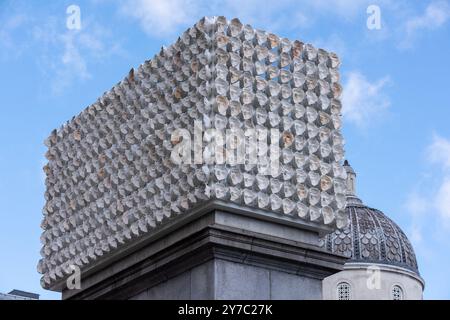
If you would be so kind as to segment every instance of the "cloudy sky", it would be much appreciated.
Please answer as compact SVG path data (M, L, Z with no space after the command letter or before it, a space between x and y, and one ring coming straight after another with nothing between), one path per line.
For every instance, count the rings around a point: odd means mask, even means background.
M44 202L44 140L52 130L77 114L126 75L130 69L153 57L163 45L172 44L179 34L203 16L221 15L240 18L242 22L293 39L298 39L338 53L342 60L341 73L344 90L343 107L346 156L358 174L357 192L367 205L380 209L399 224L413 242L418 260L420 271L426 282L425 298L450 299L450 204L450 2L439 0L424 1L398 0L365 1L329 0L279 0L275 1L249 0L194 1L190 0L125 0L45 1L0 0L0 204L0 293L16 288L39 293L46 299L60 298L58 294L41 290L36 269L40 247L40 224ZM81 30L67 28L67 8L73 3L81 9ZM380 29L368 28L367 20L371 17L371 5L379 6L381 17Z

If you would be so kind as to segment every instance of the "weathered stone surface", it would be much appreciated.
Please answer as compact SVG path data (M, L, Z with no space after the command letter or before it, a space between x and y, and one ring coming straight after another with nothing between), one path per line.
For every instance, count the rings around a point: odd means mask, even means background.
M254 266L220 260L215 261L215 268L216 276L215 280L216 294L216 299L222 299L226 300L241 299L245 298L253 300L266 300L270 299L270 270Z
M288 273L276 271L271 271L270 277L271 285L271 299L276 300L290 299L303 300L318 300L322 299L322 281Z
M342 270L346 258L323 251L314 244L305 243L284 238L283 228L278 228L281 222L270 222L274 229L268 233L258 233L227 225L224 221L239 220L240 214L213 210L193 221L182 224L159 239L155 239L133 252L125 252L122 257L99 270L83 273L81 291L63 290L63 299L278 299L282 297L288 299L321 298L321 279ZM297 233L310 233L306 238L314 238L314 233L297 227Z

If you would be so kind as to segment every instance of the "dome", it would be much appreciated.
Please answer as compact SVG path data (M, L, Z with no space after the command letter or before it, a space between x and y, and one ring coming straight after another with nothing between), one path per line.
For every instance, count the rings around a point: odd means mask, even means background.
M349 216L349 225L342 230L338 230L333 233L326 235L321 241L324 248L334 253L344 255L350 258L349 262L360 262L392 265L406 268L418 274L418 267L413 247L405 234L396 223L389 218L382 212L364 205L362 201L355 195L355 174L347 161L343 164L346 167L348 176L347 183L347 205L346 210Z

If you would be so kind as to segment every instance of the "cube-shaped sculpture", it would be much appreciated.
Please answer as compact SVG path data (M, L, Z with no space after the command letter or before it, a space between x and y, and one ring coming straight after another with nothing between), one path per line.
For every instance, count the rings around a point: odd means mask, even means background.
M43 257L38 265L43 287L52 289L77 267L83 269L98 264L106 256L133 243L138 238L158 231L159 227L203 204L216 200L242 207L275 212L281 217L288 215L300 224L304 223L341 228L347 224L345 213L345 171L341 164L344 155L341 128L341 112L338 58L335 54L243 25L237 18L229 21L224 17L204 18L181 35L177 42L143 64L77 116L52 133L46 141L48 163L44 168L47 175L41 253Z

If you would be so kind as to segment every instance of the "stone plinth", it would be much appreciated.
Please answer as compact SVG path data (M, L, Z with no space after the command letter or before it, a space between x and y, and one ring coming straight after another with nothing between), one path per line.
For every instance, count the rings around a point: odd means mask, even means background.
M319 235L330 231L325 227L319 228L307 224L301 225L290 217L268 212L258 212L215 201L187 215L188 219L178 219L159 232L157 238L153 237L142 238L135 246L103 260L103 264L94 269L84 271L81 278L81 290L68 290L60 287L63 293L63 299L322 299L322 279L343 269L346 258L326 252L318 247Z

